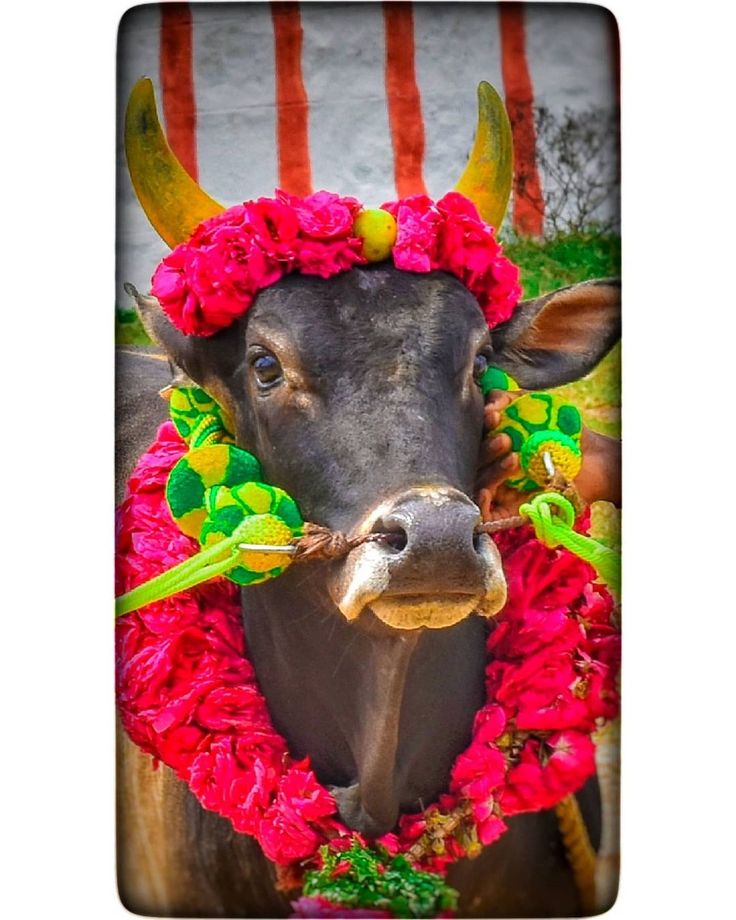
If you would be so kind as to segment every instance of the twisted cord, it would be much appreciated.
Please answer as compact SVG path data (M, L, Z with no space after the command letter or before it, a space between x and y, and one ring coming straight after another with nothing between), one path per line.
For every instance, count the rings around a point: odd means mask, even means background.
M497 532L522 526L528 524L528 520L520 515L515 515L495 520L483 522L475 527L475 533L493 534Z
M296 562L336 559L346 555L354 549L367 543L397 543L404 539L403 535L398 533L368 533L351 537L340 531L334 531L327 527L309 522L304 524L304 535L292 542L295 550L291 561ZM520 526L529 522L519 515L477 525L474 532L488 534Z
M559 830L565 849L566 857L571 869L580 897L582 910L587 915L597 913L595 878L596 868L596 854L590 841L589 835L575 795L569 795L555 806Z
M351 537L340 531L334 531L327 527L309 522L304 524L304 535L294 541L295 551L293 558L294 562L324 559L328 560L342 557L363 544L374 542L390 543L399 539L400 535L393 533L369 533Z

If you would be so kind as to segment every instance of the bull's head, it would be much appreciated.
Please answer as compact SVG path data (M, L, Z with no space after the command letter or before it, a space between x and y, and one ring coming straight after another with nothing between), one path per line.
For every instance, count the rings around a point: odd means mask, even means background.
M450 627L474 611L491 616L504 605L506 590L498 552L488 536L474 534L480 511L471 499L482 432L483 400L477 379L489 362L508 370L524 388L545 388L571 381L590 371L618 336L618 285L600 282L578 285L520 305L511 320L489 331L477 302L460 281L446 273L412 274L383 263L328 279L291 275L262 291L248 313L210 339L183 335L169 322L154 297L139 297L141 317L150 335L164 347L174 363L225 406L235 423L237 442L259 456L266 479L295 496L306 519L351 533L374 531L393 533L391 542L365 544L328 570L327 586L335 605L348 620L371 623L367 609L391 628ZM133 92L126 129L128 157L134 185L151 221L169 245L185 239L198 222L222 209L185 174L167 147L156 116L150 84L142 81ZM488 84L481 84L479 125L471 158L457 188L475 201L485 221L499 227L510 191L512 164L510 130L503 103Z

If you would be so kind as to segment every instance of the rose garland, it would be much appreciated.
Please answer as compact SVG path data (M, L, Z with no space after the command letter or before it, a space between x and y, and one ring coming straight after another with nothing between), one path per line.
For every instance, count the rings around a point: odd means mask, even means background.
M383 204L382 209L365 211L357 199L322 191L300 198L277 189L274 198L260 198L232 207L200 224L187 241L177 246L159 265L152 279L152 291L174 325L187 335L209 336L228 326L249 309L259 291L293 271L327 278L361 264L392 258L396 268L412 272L447 271L460 279L477 299L490 328L509 318L521 294L518 268L504 256L493 229L481 219L474 203L458 192L450 192L436 202L422 194Z
M506 829L505 817L548 808L575 791L595 772L593 730L617 713L618 699L615 683L620 653L619 634L612 621L613 601L588 564L565 550L548 550L525 528L496 535L509 588L509 601L493 622L487 641L486 703L475 717L472 742L453 764L448 792L421 813L402 815L397 830L373 842L382 854L396 859L441 826L445 815L464 804L470 818L414 862L416 869L443 873L449 864L495 841ZM307 760L294 761L284 740L274 729L245 648L238 587L219 579L119 618L117 625L117 691L122 723L135 744L172 768L205 807L228 818L236 830L256 837L268 859L298 872L323 870L330 856L366 842L340 822L333 797L317 780ZM168 422L135 468L118 519L117 593L124 592L197 552L197 542L182 533L172 519L164 497L168 474L187 446ZM324 891L316 899L302 898L298 909L311 916L325 898Z

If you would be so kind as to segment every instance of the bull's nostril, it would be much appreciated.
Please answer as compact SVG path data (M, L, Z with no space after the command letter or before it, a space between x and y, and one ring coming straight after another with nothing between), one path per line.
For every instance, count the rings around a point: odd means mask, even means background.
M408 537L405 529L398 521L394 520L379 519L372 528L372 532L380 534L384 538L380 541L380 545L394 552L399 553L406 548L408 541Z
M484 536L480 533L474 532L472 539L473 547L476 553L480 553L481 551L482 537Z
M408 540L406 532L401 528L387 533L386 534L386 538L383 542L397 553L402 551L406 548Z

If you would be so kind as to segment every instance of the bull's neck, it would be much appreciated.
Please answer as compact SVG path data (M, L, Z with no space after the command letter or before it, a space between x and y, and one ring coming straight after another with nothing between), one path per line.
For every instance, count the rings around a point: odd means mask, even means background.
M473 615L450 629L394 632L368 614L364 625L348 624L324 590L324 564L316 563L293 568L279 579L243 592L244 619L249 652L276 728L284 735L295 757L309 756L320 781L335 788L342 817L348 824L372 836L392 829L400 810L413 811L429 804L447 787L452 762L470 741L474 714L483 703L484 625L481 618Z

